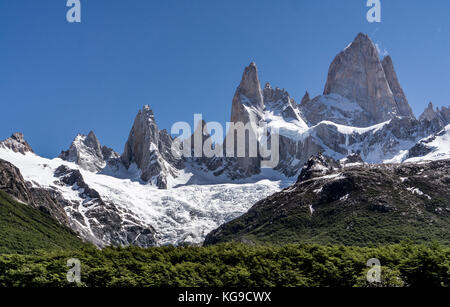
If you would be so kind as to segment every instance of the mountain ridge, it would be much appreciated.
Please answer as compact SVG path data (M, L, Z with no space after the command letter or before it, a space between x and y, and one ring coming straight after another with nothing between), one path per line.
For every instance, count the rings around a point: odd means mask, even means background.
M295 184L257 203L246 213L240 217L221 226L206 236L204 244L209 245L227 242L283 244L298 242L324 244L365 245L390 243L408 240L418 243L428 242L434 240L447 244L450 240L450 233L447 228L450 223L450 160L433 161L425 164L369 165L359 162L346 164L321 155L311 158L305 166Z

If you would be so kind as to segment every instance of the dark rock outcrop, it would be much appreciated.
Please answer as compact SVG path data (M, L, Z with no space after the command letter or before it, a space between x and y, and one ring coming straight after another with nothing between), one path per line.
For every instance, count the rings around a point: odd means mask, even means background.
M302 169L297 182L301 182L307 180L318 177L322 177L326 175L334 172L335 170L340 168L339 162L336 161L320 153L319 154L311 157Z

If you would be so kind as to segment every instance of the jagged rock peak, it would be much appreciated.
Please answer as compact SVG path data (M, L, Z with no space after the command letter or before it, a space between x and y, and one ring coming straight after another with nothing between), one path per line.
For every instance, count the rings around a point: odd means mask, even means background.
M370 116L370 121L366 124L374 124L389 120L396 116L407 116L412 117L412 111L400 86L392 64L392 59L388 56L384 62L385 69L380 60L376 46L366 34L360 33L351 44L338 54L330 66L327 80L324 91L324 95L337 94L351 101L359 104Z
M239 84L238 90L239 94L244 96L248 99L250 104L262 110L264 106L262 92L258 74L258 69L255 63L251 62L249 66L245 68L240 85Z
M421 115L420 114L419 120L422 122L427 121L433 123L434 125L438 125L438 127L442 128L450 124L450 108L443 107L439 109L440 108L435 108L432 102L430 102L427 107Z
M286 103L288 103L293 100L290 97L289 93L284 89L282 89L278 88L280 87L272 88L269 83L267 83L263 91L263 97L264 105L265 105L269 102L277 102L282 100Z
M137 163L140 168L143 164L146 156L149 151L157 148L159 130L154 120L154 116L153 112L147 104L138 113L135 119L131 130L122 156L122 160L127 167L133 162ZM151 161L145 161L146 163Z
M9 138L1 142L0 143L0 147L8 148L17 153L18 152L24 154L27 152L35 153L31 147L25 139L23 134L19 132L18 132L16 133L15 133Z
M301 101L300 105L302 105L302 106L306 104L310 101L311 101L309 92L307 90Z
M145 181L150 181L161 188L167 188L167 176L170 174L174 175L170 168L182 168L182 161L173 155L171 148L173 141L167 131L159 129L155 121L153 112L147 104L138 113L135 119L127 141L125 145L124 152L121 158L124 165L128 168L132 163L136 163L137 167L141 170L141 179Z
M87 146L95 149L97 151L95 152L101 153L101 145L98 139L93 131L90 131L87 136L84 142L86 145Z
M373 44L372 40L370 38L367 34L360 32L356 37L354 41L354 42L366 44Z
M154 114L152 110L149 105L145 105L139 112L143 112L141 113L145 115L145 116L149 118L154 119Z
M402 116L406 116L414 118L414 115L412 109L409 104L405 94L398 80L398 79L391 56L387 55L382 62L383 69L385 73L389 86L394 96L395 102L397 103L398 115Z
M106 165L107 161L113 158L117 158L119 155L113 150L105 146L101 146L100 142L93 131L89 131L88 135L78 134L67 151L62 151L59 157L60 159L78 164L83 169L93 172L97 172L103 169Z
M434 106L432 102L429 102L428 106L427 107L422 114L421 116L420 114L419 120L427 120L431 121L437 117L437 113L434 108Z

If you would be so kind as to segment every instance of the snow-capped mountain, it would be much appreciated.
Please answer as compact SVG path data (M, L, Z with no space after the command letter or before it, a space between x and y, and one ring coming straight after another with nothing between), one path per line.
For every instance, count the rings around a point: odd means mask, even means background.
M101 145L93 131L92 131L87 135L80 134L76 136L69 149L61 153L59 157L63 160L76 163L82 168L89 171L96 172L105 168L108 162L109 162L120 157L120 155L110 148Z
M292 184L311 156L321 153L338 160L359 156L365 163L400 163L449 158L449 109L434 110L431 104L419 119L415 118L400 84L390 56L381 60L374 44L367 35L359 34L352 43L337 56L331 65L323 94L311 99L308 91L299 104L284 90L266 83L262 89L256 64L252 62L245 70L231 104L231 123L252 123L258 132L264 127L279 133L279 164L273 169L262 169L263 156L249 157L226 156L226 146L216 144L225 155L197 158L182 157L173 151L174 139L168 132L157 127L157 118L148 105L138 112L121 155L101 144L93 132L86 135L78 135L68 149L55 159L46 159L36 155L20 133L0 143L0 158L17 166L25 180L34 188L49 191L53 202L63 207L70 226L84 238L100 246L112 244L148 246L164 244L201 243L208 233L222 224L245 213L254 203ZM209 137L207 123L201 122L191 140L198 134L203 146ZM226 134L224 143L232 136Z
M0 148L0 158L17 166L25 180L34 188L44 189L52 193L54 201L64 208L72 229L79 233L81 237L99 246L110 245L127 245L131 244L145 247L155 245L188 243L200 244L208 233L222 224L244 213L255 202L289 185L292 182L274 172L269 172L243 180L232 182L222 175L218 177L190 166L178 172L178 177L171 182L169 189L162 189L135 179L123 179L86 170L74 163L65 161L59 158L51 159L42 158L32 152L16 153L6 148Z
M414 117L411 108L399 83L393 65L392 60L389 55L381 61L379 54L375 45L367 35L360 33L351 44L336 56L329 69L328 76L324 91L324 95L337 94L349 100L357 103L364 111L364 117L358 118L354 118L354 125L361 125L374 124L385 121L395 116L399 116Z

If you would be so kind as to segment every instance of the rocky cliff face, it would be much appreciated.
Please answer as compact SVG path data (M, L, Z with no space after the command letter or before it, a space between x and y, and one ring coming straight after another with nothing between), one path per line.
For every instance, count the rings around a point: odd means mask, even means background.
M264 108L263 94L260 83L256 64L253 61L249 66L245 68L241 81L237 89L232 102L231 118L230 122L236 124L241 123L245 125L249 123L253 123L257 127L262 119L262 112ZM234 177L245 177L260 173L260 169L261 159L258 157L250 157L249 148L249 139L245 138L245 157L237 157L238 148L237 133L234 136L234 143L233 158L237 164L238 172ZM252 128L249 133L256 135L257 133L256 129ZM230 139L232 135L228 134L225 140ZM232 153L226 153L225 149L225 153L229 158Z
M292 99L287 91L277 87L273 88L268 81L262 91L256 65L253 61L245 70L240 84L236 91L232 104L231 119L232 123L252 124L251 129L257 140L257 157L251 157L249 149L249 138L245 138L245 157L235 157L215 165L225 166L225 173L229 173L231 178L248 177L260 173L262 162L265 159L259 151L260 142L262 137L261 129L265 128L269 131L273 132L285 123L290 129L301 131L307 129L307 126L296 102ZM297 163L290 150L296 150L296 145L287 137L280 135L280 163L277 168L281 172L287 174L292 174L294 170L298 170ZM237 153L237 144L235 139L234 148ZM270 136L267 143L271 144L272 140ZM231 136L227 135L227 139Z
M396 105L397 112L396 115L410 117L414 117L412 109L409 104L405 94L399 82L393 63L391 56L387 55L382 61L382 65L389 87L393 94Z
M34 153L31 147L28 143L24 138L24 135L21 133L14 133L11 137L5 140L0 142L0 148L5 148L10 149L15 152L18 152L24 154L28 152Z
M237 89L232 102L231 122L235 123L239 122L246 123L252 120L260 120L258 112L262 111L264 107L263 96L259 79L257 66L253 61L249 66L245 68L240 84ZM253 110L257 112L252 112Z
M110 148L101 145L93 131L92 131L87 135L78 134L68 150L61 153L59 157L63 160L76 163L83 169L93 172L101 171L106 166L109 161L119 158L119 154Z
M390 57L381 62L376 47L367 35L360 33L350 45L343 51L336 56L329 69L327 81L324 91L324 95L337 94L349 100L349 101L358 103L364 111L368 112L369 120L365 126L368 126L388 120L396 116L404 116L413 117L412 111L400 86Z
M373 122L371 117L360 105L345 98L337 94L330 94L328 95L321 95L305 102L299 106L301 111L309 125L313 126L325 121L333 122L334 123L349 126L362 127L371 126L367 124Z
M183 167L183 161L172 153L172 146L173 140L166 130L159 130L155 120L153 112L149 106L144 106L144 108L138 112L124 149L124 153L121 157L122 161L127 168L134 162L141 171L141 178L143 181L150 182L161 188L167 188L167 180L168 176L176 176L176 170Z

